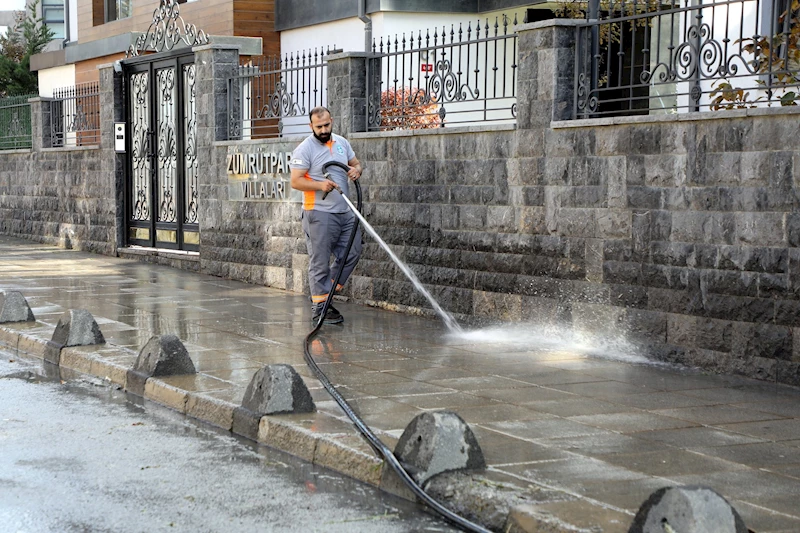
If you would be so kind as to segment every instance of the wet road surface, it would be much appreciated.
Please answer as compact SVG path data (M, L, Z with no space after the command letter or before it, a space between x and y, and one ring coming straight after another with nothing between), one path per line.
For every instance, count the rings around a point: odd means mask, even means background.
M279 452L253 444L91 379L67 382L40 380L23 361L9 362L9 355L0 351L0 377L0 390L0 530L16 532L189 532L288 531L363 532L454 531L445 524L407 502Z

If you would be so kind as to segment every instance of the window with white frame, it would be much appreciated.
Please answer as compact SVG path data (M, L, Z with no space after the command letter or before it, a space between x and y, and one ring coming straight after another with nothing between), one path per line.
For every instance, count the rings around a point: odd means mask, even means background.
M132 0L106 0L106 21L108 22L122 19L130 17L132 13Z

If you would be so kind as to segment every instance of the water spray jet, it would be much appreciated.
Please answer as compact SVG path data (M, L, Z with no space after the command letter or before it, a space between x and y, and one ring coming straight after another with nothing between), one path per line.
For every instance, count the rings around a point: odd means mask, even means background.
M393 261L413 284L418 291L426 298L436 312L442 319L445 325L450 333L463 333L462 328L450 314L442 308L432 295L428 292L414 273L403 261L398 258L391 249L367 221L346 195L342 194L344 200L366 230L378 243L387 253ZM328 180L333 181L327 171L327 166L339 166L346 169L346 166L336 162L330 162L323 166L323 174ZM335 189L341 194L341 189L335 185ZM323 198L324 200L328 193L324 193Z

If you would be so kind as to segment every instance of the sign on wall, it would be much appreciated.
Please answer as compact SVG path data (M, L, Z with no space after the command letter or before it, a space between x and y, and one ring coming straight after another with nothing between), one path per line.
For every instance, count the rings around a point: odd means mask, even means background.
M302 202L302 192L291 189L290 184L290 169L289 164L292 153L288 151L278 152L267 152L260 151L253 153L244 153L236 152L228 153L226 157L226 172L228 179L229 201L294 202Z

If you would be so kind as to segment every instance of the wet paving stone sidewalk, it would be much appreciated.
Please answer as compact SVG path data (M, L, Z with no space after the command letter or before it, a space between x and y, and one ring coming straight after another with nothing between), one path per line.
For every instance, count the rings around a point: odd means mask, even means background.
M657 488L675 485L707 485L726 497L742 516L754 532L800 532L800 389L732 376L711 375L683 368L646 363L646 354L621 360L554 339L538 344L510 333L504 339L449 335L439 320L343 302L335 304L346 318L343 326L326 326L311 346L317 362L369 425L391 448L414 416L427 410L455 410L472 427L489 465L484 479L525 496L515 499L517 522L522 530L537 517L552 516L572 526L606 532L626 531L638 507ZM254 373L268 363L290 363L306 381L319 412L281 418L315 439L310 459L376 485L381 483L378 459L306 367L303 356L303 340L311 328L308 296L129 260L60 249L0 235L0 290L21 291L36 316L36 324L1 326L29 338L50 339L60 316L69 309L89 309L99 325L108 344L73 350L109 365L128 368L151 336L172 333L183 341L199 374L162 379L173 395L151 398L193 415L189 402L203 400L203 406L239 404ZM304 457L303 443L296 443L295 454Z

